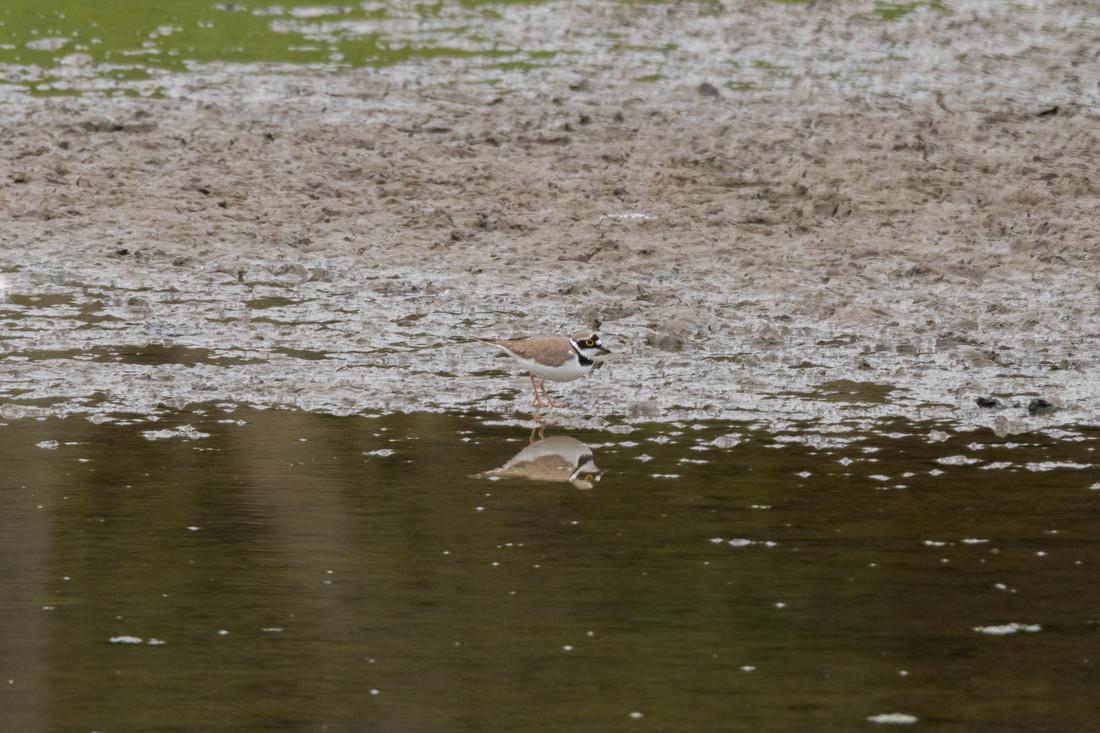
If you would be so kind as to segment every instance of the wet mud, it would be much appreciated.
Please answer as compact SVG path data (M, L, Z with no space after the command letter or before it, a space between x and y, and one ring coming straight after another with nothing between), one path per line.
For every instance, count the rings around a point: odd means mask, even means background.
M549 418L574 427L710 419L837 425L896 417L992 428L1002 435L1096 422L1100 184L1096 176L1099 28L1083 7L1067 3L991 8L982 2L924 9L890 22L859 15L878 6L841 3L806 6L751 4L726 7L577 5L513 8L492 33L561 39L582 28L623 29L623 53L577 53L568 64L526 69L488 83L474 60L418 60L385 69L293 70L211 65L160 79L161 98L3 96L0 108L0 325L0 418L82 414L98 421L210 401L334 413L477 410L524 418L529 410L528 380L509 359L470 337L519 337L597 328L616 356L590 377L555 389L570 406ZM768 59L731 68L729 56Z

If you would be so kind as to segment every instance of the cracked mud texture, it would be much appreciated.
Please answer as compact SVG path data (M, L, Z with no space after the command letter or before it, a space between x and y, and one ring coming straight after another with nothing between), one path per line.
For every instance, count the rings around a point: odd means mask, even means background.
M487 71L454 58L340 72L211 66L164 78L162 99L4 95L0 110L0 198L5 224L0 236L0 418L73 413L97 419L206 402L290 407L336 413L472 409L523 418L529 409L529 381L508 358L468 338L553 335L597 327L615 356L592 376L552 390L573 407L552 413L564 425L719 419L837 426L894 417L993 427L1001 434L1097 423L1099 179L1096 168L1100 27L1086 6L1067 2L1009 8L974 2L922 10L886 24L859 17L871 3L804 5L750 3L707 14L701 6L587 4L517 7L488 30L520 44L539 32L565 38L571 28L621 28L638 46L678 40L677 50L576 53L568 64L513 73L498 85L479 83ZM751 85L727 84L730 56L749 48L771 60ZM1028 412L1035 397L1052 409ZM635 81L656 68L664 79Z

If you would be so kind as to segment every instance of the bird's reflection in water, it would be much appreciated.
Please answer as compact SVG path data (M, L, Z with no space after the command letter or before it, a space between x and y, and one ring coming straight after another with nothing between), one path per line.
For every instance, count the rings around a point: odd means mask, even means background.
M578 489L592 489L603 472L594 463L592 450L585 444L568 436L543 437L544 429L538 431L539 440L535 439L536 433L533 429L530 439L531 443L501 467L475 475L474 478L496 479L513 477L544 481L568 482Z

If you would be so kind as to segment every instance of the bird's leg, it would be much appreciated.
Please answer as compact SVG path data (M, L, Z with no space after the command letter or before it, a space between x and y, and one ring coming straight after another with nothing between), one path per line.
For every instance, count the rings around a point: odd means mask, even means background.
M530 373L530 377L532 385L534 392L534 397L532 403L533 406L543 407L548 405L541 400L538 393L538 388L536 385L533 373Z
M548 393L545 388L545 379L541 380L541 384L543 395L546 399L549 406L554 407L566 407L567 405L563 403L555 403Z

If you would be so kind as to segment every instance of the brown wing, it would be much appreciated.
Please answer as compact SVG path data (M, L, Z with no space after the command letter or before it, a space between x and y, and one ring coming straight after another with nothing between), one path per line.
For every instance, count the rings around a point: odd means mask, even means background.
M534 359L549 366L559 366L567 362L574 354L568 338L560 337L549 337L524 340L486 340L486 342L496 345L523 358Z

